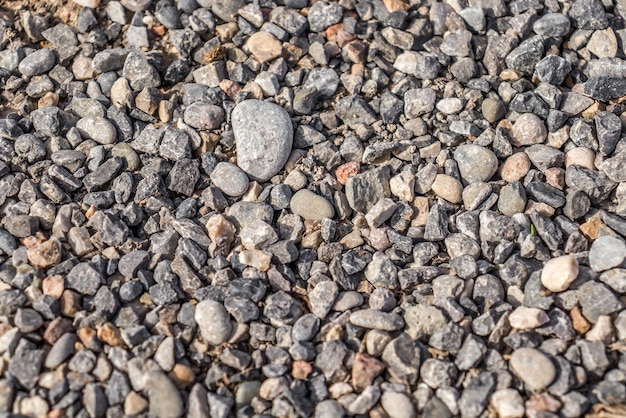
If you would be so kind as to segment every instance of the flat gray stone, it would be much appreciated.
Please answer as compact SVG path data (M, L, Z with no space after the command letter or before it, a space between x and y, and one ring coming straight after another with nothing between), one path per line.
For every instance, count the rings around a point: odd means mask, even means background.
M469 184L488 181L495 173L498 167L498 160L495 154L487 148L476 145L462 145L454 153L454 158L457 162L461 177Z
M149 415L158 418L177 418L182 416L185 409L180 393L174 384L164 373L158 372L151 372L147 377L148 384L149 404Z
M592 323L596 323L601 315L609 315L615 312L622 310L624 306L622 302L617 297L614 292L602 283L598 283L590 280L579 288L579 292L580 298L579 302L582 309L582 313L585 318Z
M391 192L390 187L390 176L388 167L383 166L379 168L374 169L349 177L345 187L346 191L346 197L351 208L359 212L366 213L382 198L390 197Z
M511 368L524 383L528 389L532 391L546 388L553 382L556 377L556 368L554 364L545 354L538 350L533 348L524 347L518 349L511 354L510 364Z
M210 177L214 185L226 195L235 197L243 195L247 190L249 186L249 181L245 172L237 166L228 162L219 162L211 173Z
M354 312L350 316L350 322L354 325L368 329L376 329L384 331L395 331L401 329L404 325L403 318L396 314L383 312L371 309L366 309Z
M263 182L268 180L282 169L290 154L293 142L293 129L289 115L285 110L276 104L254 100L247 100L238 104L232 112L231 119L237 150L237 163L240 168L255 180Z
M26 56L19 64L18 69L22 75L29 77L42 74L46 72L52 68L56 62L56 58L54 54L50 49L42 48Z
M211 300L204 300L196 305L195 315L195 319L204 340L213 345L218 345L227 341L230 337L232 331L232 327L230 322L230 318L225 308L221 303Z
M600 236L592 244L589 254L589 261L591 268L595 271L600 272L619 266L626 258L626 243L622 240L618 238L610 236Z
M306 220L310 220L319 221L325 218L333 219L334 213L334 209L331 203L322 196L316 194L306 189L302 189L295 193L291 199L290 204L290 208L293 213L300 216Z

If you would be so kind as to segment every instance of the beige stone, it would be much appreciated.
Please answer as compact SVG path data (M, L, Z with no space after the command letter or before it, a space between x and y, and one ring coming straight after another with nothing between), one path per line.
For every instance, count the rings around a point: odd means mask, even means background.
M140 110L152 116L158 108L159 103L160 99L160 91L153 87L146 87L136 96L135 101L135 106Z
M133 416L138 415L142 413L147 410L148 404L147 400L132 390L127 396L124 402L124 412L126 415Z
M222 255L226 255L230 250L230 245L232 244L236 230L235 226L221 214L215 214L210 217L206 223L206 227L211 243L209 250L211 256Z
M125 161L127 170L132 172L140 168L141 162L137 153L128 143L121 142L113 146L111 153L113 157L120 157Z
M513 389L504 389L494 392L490 399L491 405L497 413L499 418L520 418L524 417L525 413L524 400L517 390Z
M595 325L589 330L585 336L585 339L592 341L598 341L602 342L607 345L610 344L614 334L611 319L611 317L606 315L599 316Z
M441 150L441 142L439 141L435 141L435 142L429 145L419 149L419 152L420 158L425 159L435 158L440 154Z
M521 79L523 75L523 73L522 72L511 69L504 69L499 75L500 78L504 81L517 81Z
M547 144L555 148L559 149L566 143L569 138L569 132L570 128L566 125L555 132L548 133Z
M171 121L173 113L174 106L172 102L168 100L161 100L159 103L158 114L159 118L162 122L167 123Z
M64 289L64 280L63 276L59 275L55 275L53 276L49 276L43 279L42 284L42 290L44 294L52 297L58 299L62 296Z
M443 174L438 174L435 179L431 187L434 192L440 197L452 203L460 203L462 199L463 186L458 180L453 177Z
M534 329L550 321L549 318L543 310L536 308L529 308L524 306L520 306L511 312L508 318L509 324L516 329L529 330Z
M85 227L78 227L74 226L69 230L67 239L73 251L79 258L89 253L94 250L93 244L90 239L89 230Z
M321 234L321 231L317 230L305 235L304 235L301 241L301 248L316 249L320 246L323 241Z
M513 182L518 181L524 177L528 172L530 170L531 164L530 160L528 156L525 152L519 152L508 157L502 165L500 175L502 179L508 182Z
M390 189L392 194L405 201L409 202L413 201L414 197L414 193L415 175L409 171L406 170L391 178L390 183Z
M588 240L592 241L596 239L599 235L600 230L604 225L601 219L597 217L593 217L587 221L579 226L580 231Z
M306 220L320 221L325 218L333 218L334 214L334 209L331 203L322 196L316 194L307 189L302 189L294 194L290 202L290 208L293 213L300 216Z
M239 255L239 262L245 265L253 267L260 271L265 271L269 270L272 256L272 254L268 252L261 250L244 250Z
M330 385L329 389L329 393L333 399L337 399L343 396L353 393L354 389L349 383L343 382L337 382Z
M59 96L57 93L53 92L47 92L38 101L38 108L50 107L55 106L58 104L59 100Z
M412 205L415 210L411 225L417 227L426 225L429 211L429 201L427 197L421 196L417 196L413 201Z
M273 35L268 32L260 31L253 34L246 43L244 48L248 50L261 64L274 59L280 56L282 52L282 43Z
M409 10L410 6L409 2L405 0L383 0L383 2L387 10L391 13L398 11L405 10Z
M133 93L131 89L127 79L120 77L113 84L111 91L111 100L114 105L119 108L132 107L134 101L133 98Z
M594 151L588 148L584 147L577 147L568 151L565 155L565 166L568 167L571 165L575 165L580 166L586 168L590 170L595 170L595 155Z
M360 246L364 244L364 241L358 229L354 229L353 231L341 238L340 243L347 249L352 249Z
M510 135L510 141L512 145L517 146L532 145L542 143L544 142L547 136L547 130L543 121L537 116L531 113L524 113L518 117L511 130Z
M500 100L491 98L487 98L483 100L481 108L482 113L486 120L492 124L497 122L505 116L506 108Z
M582 314L579 307L575 306L570 312L570 316L572 320L572 327L580 334L584 334L590 329L591 325Z
M98 7L100 3L100 0L73 0L74 2L75 3L83 7L91 8L94 9Z
M222 42L228 42L239 32L239 28L236 22L229 22L221 25L217 25L215 32L221 38Z
M616 36L612 29L610 27L603 30L596 30L591 37L587 45L588 50L599 58L615 57L618 50L618 44Z
M551 206L545 203L532 200L529 199L526 206L524 213L528 215L534 210L538 211L541 214L547 217L551 217L555 214L555 209Z
M565 184L565 170L561 168L555 167L551 167L553 168L545 169L544 173L546 177L546 182L551 185L563 191Z
M524 347L516 349L512 354L509 363L510 367L513 371L524 383L527 389L531 391L540 390L549 386L554 380L556 376L556 368L552 360L538 349Z
M48 403L44 399L39 396L34 396L32 397L27 397L20 400L19 405L19 413L24 416L35 418L47 418L47 416L49 409Z
M172 370L168 375L172 381L178 388L183 389L187 387L193 383L196 375L190 367L186 365L182 364L175 364Z
M305 188L308 182L306 177L301 171L296 169L288 173L283 182L285 184L289 186L292 191L297 191Z
M259 389L259 396L263 399L268 400L272 400L281 394L288 389L288 383L286 377L275 377L271 378L268 378L264 380Z
M387 231L388 228L384 227L379 228L371 228L367 237L368 243L378 251L384 251L390 247L391 245L388 238Z
M59 263L61 260L62 255L60 242L53 238L28 249L27 252L28 259L31 265L38 268L45 269L53 266Z
M242 227L239 235L243 246L247 249L263 249L276 242L279 238L271 225L259 219L256 219Z
M263 92L261 88L257 83L253 81L249 81L241 90L245 92L249 92L250 94L250 98L260 100L262 100L264 96L263 97Z
M81 55L76 56L72 65L72 71L76 79L82 81L87 80L93 78L94 72L92 59L86 56L81 54Z
M577 260L573 257L569 255L559 256L548 261L544 266L541 273L541 281L544 287L545 287L552 292L561 292L568 289L569 285L578 277L579 271L579 266Z

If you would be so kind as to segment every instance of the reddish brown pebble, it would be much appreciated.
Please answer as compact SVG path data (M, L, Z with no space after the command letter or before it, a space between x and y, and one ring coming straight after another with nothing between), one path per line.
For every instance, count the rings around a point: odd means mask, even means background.
M53 266L57 264L61 261L62 257L61 245L59 241L55 239L52 239L38 244L27 250L28 261L35 267L42 269L45 269Z
M292 365L292 376L296 379L304 380L308 378L308 377L312 372L312 366L308 362L304 361L294 361Z
M561 168L553 167L545 170L544 175L545 173L547 183L563 191L565 184L565 171Z
M391 13L398 11L404 11L409 9L410 5L407 1L403 0L383 0L383 2L387 10Z
M186 365L180 364L175 364L172 370L169 375L173 382L178 388L183 389L187 387L193 383L195 379L195 375L192 369Z
M559 400L552 396L547 393L535 393L525 402L527 416L537 416L543 412L557 412L561 408L562 404Z
M48 343L52 345L62 336L67 333L73 331L72 323L68 319L59 317L50 322L47 327L43 335L44 340Z
M30 249L41 243L45 241L45 237L39 235L35 235L33 236L29 236L21 239L20 242L28 249Z
M64 286L64 278L58 274L53 276L49 276L43 279L42 284L42 290L44 294L52 297L56 299L60 299L65 289Z
M119 330L116 326L111 323L106 323L97 329L97 336L99 340L111 346L121 346L124 344Z
M344 48L345 49L347 58L354 63L364 63L367 53L367 46L361 42L355 40L346 45Z
M54 409L47 413L47 418L61 418L65 417L65 411L61 409Z
M227 79L225 79L220 82L219 86L228 96L232 98L238 93L242 90L238 83L235 82Z
M352 369L352 385L356 388L361 390L371 385L376 377L378 377L385 369L385 364L378 360L365 354L357 353L355 357Z
M530 160L527 154L523 152L519 152L508 157L501 167L500 174L502 179L508 182L514 182L519 180L525 176L528 172L530 170L531 164Z
M101 348L100 342L97 338L97 334L96 331L90 328L82 328L78 330L77 334L80 340L85 347L91 350L100 350Z
M164 35L165 33L165 27L161 25L157 26L154 26L152 29L153 33L158 36L160 37Z
M347 32L345 30L343 23L341 23L334 25L330 26L326 31L327 39L331 42L335 42L341 49L349 42L355 39L355 35Z
M65 289L62 294L60 300L60 308L63 315L71 318L75 316L77 312L81 310L81 296L77 293L71 290Z
M590 323L586 320L580 311L579 307L575 306L570 312L570 314L572 321L572 326L578 333L582 335L586 333L591 327Z
M338 167L335 173L337 179L340 184L345 185L349 177L353 176L359 173L359 164L356 162L349 162Z

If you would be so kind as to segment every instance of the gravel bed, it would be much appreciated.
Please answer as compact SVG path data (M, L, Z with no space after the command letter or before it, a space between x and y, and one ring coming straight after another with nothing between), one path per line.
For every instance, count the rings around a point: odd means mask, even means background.
M231 417L522 418L626 417L626 112L626 2L606 0L92 0L4 0L0 2L0 418Z

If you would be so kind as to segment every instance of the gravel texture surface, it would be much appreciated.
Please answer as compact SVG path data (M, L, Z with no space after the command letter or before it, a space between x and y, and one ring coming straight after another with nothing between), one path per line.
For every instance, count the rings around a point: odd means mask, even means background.
M52 418L189 417L441 418L626 416L626 138L626 55L626 2L619 0L172 0L3 0L0 4L0 417Z

